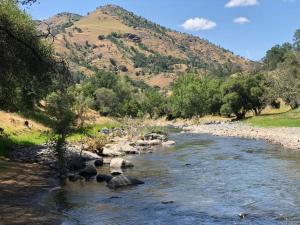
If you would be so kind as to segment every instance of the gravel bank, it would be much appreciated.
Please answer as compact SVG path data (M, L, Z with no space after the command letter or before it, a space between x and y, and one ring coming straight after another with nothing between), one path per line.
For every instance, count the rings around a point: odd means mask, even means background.
M211 134L217 136L239 137L243 138L258 139L262 139L275 144L279 144L287 148L296 150L300 150L300 128L265 128L255 127L247 125L237 122L231 123L212 124L204 125L195 125L187 126L183 128L186 132L197 133L204 133Z

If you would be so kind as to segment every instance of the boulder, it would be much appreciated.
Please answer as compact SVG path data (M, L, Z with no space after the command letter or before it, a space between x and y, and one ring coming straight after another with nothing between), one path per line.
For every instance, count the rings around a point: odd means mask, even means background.
M66 157L69 158L80 158L80 157L86 161L96 160L97 159L101 159L102 157L94 153L87 151L82 151L78 148L75 146L71 146L66 149Z
M122 175L120 175L115 177L114 177L107 182L107 186L112 189L116 189L122 187L134 185L137 185L144 184L144 182L137 179Z
M125 168L134 167L134 166L130 161L126 160L125 160L122 158L113 158L110 163L110 168L113 169L118 169Z
M134 147L129 144L131 143L125 143L120 146L120 150L126 153L127 154L138 154L141 152Z
M147 141L151 140L155 140L166 141L168 140L167 136L163 134L153 133L149 133L144 135L144 140L148 140Z
M100 133L107 135L111 134L110 133L110 130L107 128L102 128L100 131Z
M113 178L113 177L109 175L102 174L98 174L96 178L97 182L105 182L103 181L108 182Z
M102 153L103 156L113 157L117 156L121 156L125 155L125 152L123 152L119 151L116 147L112 146L113 147L104 147Z
M123 173L122 169L120 169L112 168L114 169L110 169L110 171L111 175L115 176L123 174Z
M130 162L121 158L113 158L110 163L110 171L112 175L119 175L123 173L122 168L130 168L135 166Z
M176 142L171 140L165 142L163 142L162 145L165 146L171 146L176 144Z
M79 175L85 177L85 178L92 177L97 175L97 171L95 167L91 165L87 165L86 167L79 172Z
M157 139L155 140L138 140L136 143L137 146L150 146L161 145L162 143L162 141Z
M103 163L103 158L99 159L98 159L94 161L94 165L97 167L103 166L104 162Z
M72 171L78 171L83 169L84 167L85 169L86 164L85 160L79 157L71 157L73 158L69 158L67 164L68 169ZM52 162L50 165L53 164Z
M77 174L69 174L68 177L69 181L74 182L79 181L77 180L82 180L85 178Z

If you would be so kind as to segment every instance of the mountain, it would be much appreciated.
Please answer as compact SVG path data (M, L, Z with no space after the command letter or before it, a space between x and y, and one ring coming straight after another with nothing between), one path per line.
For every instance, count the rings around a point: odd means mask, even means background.
M135 80L142 80L151 85L155 86L166 87L178 76L186 72L195 72L201 74L211 73L217 75L231 74L243 70L250 70L254 68L256 63L235 55L231 52L215 45L201 38L171 30L149 21L132 13L118 6L111 5L107 5L99 8L85 16L69 13L61 13L46 20L39 22L38 29L46 31L48 24L56 35L54 44L57 54L64 57L69 60L72 71L77 74L92 75L95 68L113 71L122 75L126 75Z

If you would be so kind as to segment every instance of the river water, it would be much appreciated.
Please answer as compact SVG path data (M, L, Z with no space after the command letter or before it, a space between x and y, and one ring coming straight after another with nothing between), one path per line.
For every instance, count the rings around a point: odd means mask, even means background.
M279 146L268 144L262 141L257 141L234 138L215 137L207 135L171 133L170 139L175 140L177 144L171 148L160 149L151 154L132 156L128 158L135 164L134 168L125 171L124 173L145 181L144 185L117 190L109 190L104 183L98 183L93 180L87 182L65 183L62 189L52 192L45 200L43 204L49 209L63 217L64 225L133 224L189 224L216 224L220 225L231 224L261 224L265 225L274 224L300 224L300 154L283 149ZM239 218L240 213L249 214L243 219ZM98 172L108 172L106 167Z

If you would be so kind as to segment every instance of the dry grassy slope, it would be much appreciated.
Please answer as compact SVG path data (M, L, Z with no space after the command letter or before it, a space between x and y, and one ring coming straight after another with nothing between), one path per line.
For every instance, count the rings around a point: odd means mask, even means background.
M132 78L145 80L149 84L166 87L181 73L191 69L191 63L192 58L206 65L205 69L198 65L194 66L199 73L203 73L221 68L234 71L238 69L249 70L254 67L254 63L246 59L236 56L232 53L216 46L200 38L166 29L161 27L135 15L119 7L110 5L99 8L85 17L71 16L75 14L60 14L45 21L55 27L65 27L57 36L54 44L57 52L69 58L71 62L71 68L75 71L79 71L89 75L93 73L90 67L102 68L128 75ZM152 68L135 68L133 58L134 53L132 48L146 56L154 55L152 53L158 53L163 56L171 56L182 61L164 71L153 73ZM115 31L120 37L115 39L119 44L106 37ZM140 38L140 43L126 36L127 33L133 34ZM119 71L122 65L126 66L129 71ZM40 25L39 28L45 31L45 25ZM99 35L107 38L99 41ZM116 66L112 64L112 59L116 62ZM70 24L70 18L72 18L72 24Z

